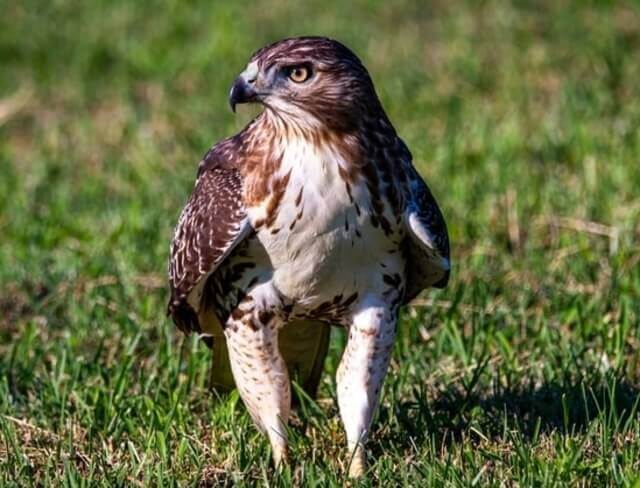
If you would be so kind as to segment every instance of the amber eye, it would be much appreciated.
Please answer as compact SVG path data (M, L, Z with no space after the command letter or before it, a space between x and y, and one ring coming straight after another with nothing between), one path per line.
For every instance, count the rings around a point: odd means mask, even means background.
M298 66L290 68L289 73L289 78L293 81L297 83L301 83L307 80L310 75L310 71L307 67L303 66Z

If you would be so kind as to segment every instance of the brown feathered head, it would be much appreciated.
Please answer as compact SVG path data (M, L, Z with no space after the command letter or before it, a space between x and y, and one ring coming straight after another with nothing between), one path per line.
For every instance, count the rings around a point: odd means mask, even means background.
M264 47L252 56L245 70L236 78L230 92L229 102L234 111L236 104L254 102L261 103L276 115L290 122L305 126L321 125L334 130L349 130L355 128L361 118L381 108L368 72L356 55L340 42L322 37L297 37L283 40Z

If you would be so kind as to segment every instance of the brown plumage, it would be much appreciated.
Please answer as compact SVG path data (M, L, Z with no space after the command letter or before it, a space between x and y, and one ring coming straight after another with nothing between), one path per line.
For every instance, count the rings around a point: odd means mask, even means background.
M297 368L307 389L315 390L326 351L329 324L349 327L349 341L338 371L338 401L354 461L349 471L356 476L364 470L364 441L377 404L396 329L398 309L427 286L445 287L449 277L449 246L445 222L429 189L413 167L410 153L385 114L366 69L351 50L331 39L311 37L282 40L257 51L231 89L230 104L260 102L266 109L240 133L215 145L201 162L193 194L180 217L171 248L169 313L182 331L212 335L219 371L231 372L250 414L271 441L276 463L286 455L286 425L290 400L289 375ZM228 373L225 386L232 386Z

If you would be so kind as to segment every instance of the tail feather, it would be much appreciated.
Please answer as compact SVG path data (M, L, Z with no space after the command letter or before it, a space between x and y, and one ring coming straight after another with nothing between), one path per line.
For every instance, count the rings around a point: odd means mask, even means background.
M330 326L320 321L299 320L288 323L279 332L279 349L288 367L290 378L302 386L307 394L312 398L316 395L328 350L330 335ZM231 370L225 337L220 323L217 317L210 309L199 315L199 321L203 332L209 336L204 338L211 349L213 354L210 387L220 393L232 391L236 387Z

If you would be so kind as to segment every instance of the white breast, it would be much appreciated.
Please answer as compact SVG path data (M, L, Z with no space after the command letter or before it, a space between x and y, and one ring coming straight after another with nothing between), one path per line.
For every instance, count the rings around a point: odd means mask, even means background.
M369 194L364 182L352 184L351 189L352 202L347 187L339 172L340 164L345 168L348 164L337 149L327 146L319 150L304 140L298 139L287 143L279 175L290 173L288 186L280 204L277 218L270 228L259 229L258 237L267 252L274 270L274 283L283 294L301 303L312 305L332 297L339 293L351 293L361 288L363 283L370 281L368 275L379 270L379 261L389 261L388 266L396 267L395 258L388 255L389 240L380 229L371 227ZM264 206L249 209L250 218L255 221L265 217L266 201Z

